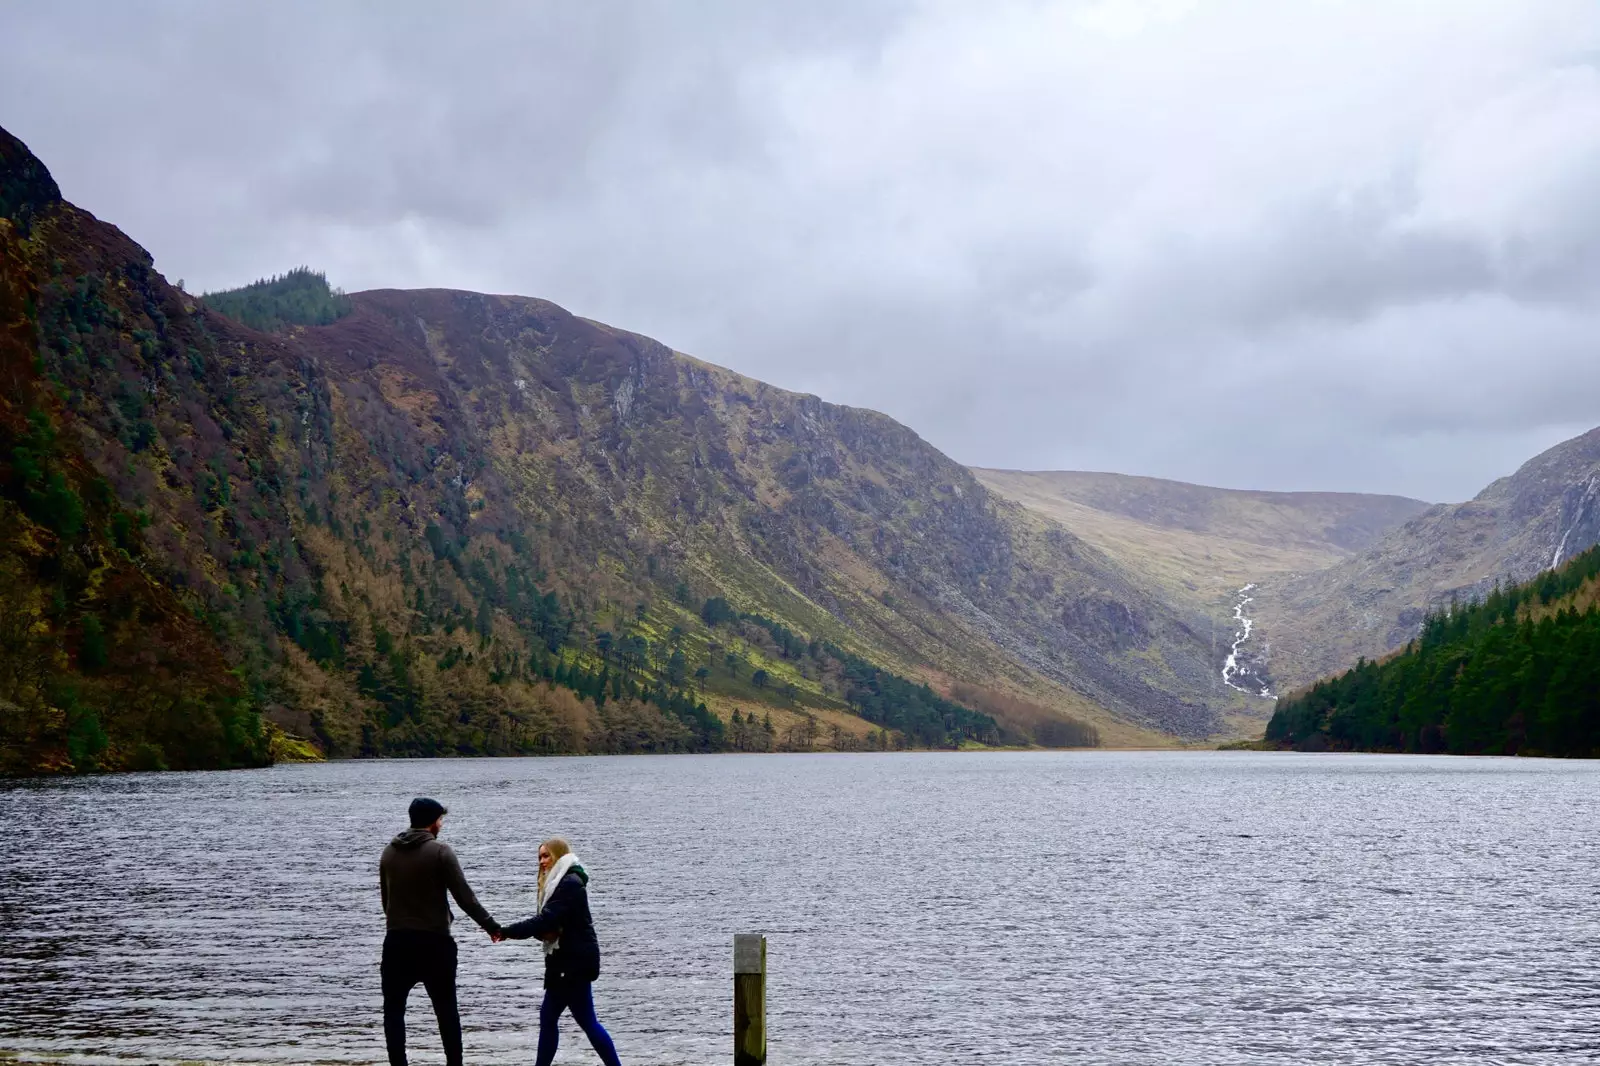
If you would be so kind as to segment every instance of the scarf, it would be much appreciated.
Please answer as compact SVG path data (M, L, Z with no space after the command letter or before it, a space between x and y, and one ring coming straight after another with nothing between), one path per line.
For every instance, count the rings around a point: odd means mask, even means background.
M588 884L588 875L574 853L568 853L555 861L543 880L542 886L538 892L537 907L538 912L542 913L550 897L568 873L575 871L584 883ZM545 955L549 955L559 948L560 942L559 936L554 940L544 942L543 947Z

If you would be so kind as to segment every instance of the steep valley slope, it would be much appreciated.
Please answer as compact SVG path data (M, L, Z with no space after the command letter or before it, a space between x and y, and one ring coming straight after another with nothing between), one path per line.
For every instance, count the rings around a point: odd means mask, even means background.
M1115 744L1169 743L1227 734L1238 694L1217 691L1207 618L1187 603L1170 601L1089 541L1000 495L889 417L775 389L536 299L438 290L353 293L321 324L251 329L167 283L124 234L61 199L49 172L19 142L0 131L0 259L5 293L0 402L0 621L19 637L0 648L0 770L260 762L286 731L333 755L656 750L905 743L913 711L938 737L1048 743L1078 719Z
M1465 503L1435 506L1401 525L1368 549L1327 569L1263 581L1259 602L1261 623L1274 642L1276 671L1286 691L1352 666L1359 657L1376 658L1403 646L1418 635L1427 612L1484 598L1498 584L1522 583L1600 543L1600 432L1599 428L1551 448Z

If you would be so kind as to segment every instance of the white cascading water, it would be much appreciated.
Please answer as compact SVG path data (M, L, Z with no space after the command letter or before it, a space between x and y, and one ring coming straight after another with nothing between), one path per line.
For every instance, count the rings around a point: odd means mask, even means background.
M1573 519L1562 536L1555 550L1550 566L1551 570L1559 566L1564 555L1568 540L1573 530L1583 518L1586 511L1600 490L1600 477L1591 477L1585 487L1585 491L1575 510Z
M1249 595L1257 586L1252 582L1237 591L1238 599L1233 609L1233 616L1238 626L1233 643L1223 665L1221 674L1223 683L1233 689L1263 698L1276 699L1269 686L1263 685L1256 692L1235 682L1234 677L1243 675L1239 661L1241 648L1251 637L1255 621L1244 614L1246 607L1253 602L1253 597Z

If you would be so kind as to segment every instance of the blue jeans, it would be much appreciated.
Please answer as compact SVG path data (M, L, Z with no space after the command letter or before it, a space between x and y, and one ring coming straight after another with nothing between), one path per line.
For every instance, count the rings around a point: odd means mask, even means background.
M612 1039L597 1019L592 996L592 985L587 982L576 983L564 983L556 987L547 989L540 1008L540 1028L536 1066L550 1066L556 1053L559 1040L559 1020L563 1011L569 1010L605 1066L621 1066Z

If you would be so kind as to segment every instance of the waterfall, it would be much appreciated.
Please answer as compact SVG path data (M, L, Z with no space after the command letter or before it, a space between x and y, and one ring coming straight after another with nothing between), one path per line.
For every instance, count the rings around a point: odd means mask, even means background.
M1267 684L1262 684L1256 692L1235 682L1234 678L1245 678L1251 671L1240 663L1241 648L1251 637L1255 621L1244 613L1247 606L1253 602L1253 597L1249 595L1257 586L1251 582L1237 591L1237 600L1233 609L1233 616L1237 626L1235 637L1222 667L1221 678L1225 685L1238 691L1268 699L1278 699Z
M1600 477L1591 477L1588 482L1575 510L1573 518L1557 545L1550 566L1551 570L1558 567L1564 555L1567 544L1571 534L1583 517L1589 505L1593 502L1600 487Z

